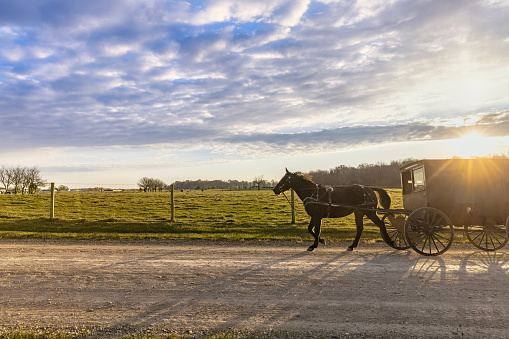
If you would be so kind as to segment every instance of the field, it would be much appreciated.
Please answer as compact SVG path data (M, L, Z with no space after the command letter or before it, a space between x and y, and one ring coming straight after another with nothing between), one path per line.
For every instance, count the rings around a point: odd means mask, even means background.
M309 218L305 213L301 203L296 197L296 224L291 224L291 208L284 196L275 196L271 190L247 190L239 191L207 190L175 191L175 221L171 221L169 192L148 193L144 192L57 192L55 199L55 218L50 220L50 193L40 193L32 195L0 195L0 238L136 239L196 239L219 240L272 240L309 241L312 237L306 232ZM351 241L355 235L355 226L353 216L344 218L323 220L322 236L331 241ZM379 231L369 220L365 220L365 228L362 241L381 241ZM392 208L401 208L401 190L388 190L393 200Z

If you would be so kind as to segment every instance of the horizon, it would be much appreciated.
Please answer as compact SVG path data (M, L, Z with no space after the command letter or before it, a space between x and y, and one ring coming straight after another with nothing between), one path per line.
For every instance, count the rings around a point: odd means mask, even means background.
M498 154L491 154L480 156L475 155L467 157L454 156L446 158L421 158L423 159L409 158L392 160L387 162L381 161L374 163L363 163L356 165L350 165L340 164L330 168L325 169L319 168L304 172L304 173L309 174L313 172L326 171L333 170L338 167L345 166L347 167L358 168L363 165L370 166L384 166L389 165L394 162L398 162L402 164L408 162L426 160L464 160L487 159L505 159L509 160L509 151ZM69 187L64 183L48 182L46 186L40 187L41 191L48 191L51 183L54 183L56 189L60 185L67 187L70 191L83 190L93 190L101 187L104 190L139 190L140 188L138 184L120 184L116 186L129 185L132 187L117 187L114 185L108 183L94 186L88 186L76 187L78 186ZM188 181L193 182L202 181L206 183L217 181L225 182L232 181L236 181L242 183L246 183L250 184L257 180L261 179L269 183L274 182L278 182L279 179L275 178L267 178L262 174L259 176L243 180L235 178L219 179L220 178L206 179L199 178L195 179L187 179L177 180L170 182L166 182L162 180L167 187L178 182L180 183L184 183ZM0 189L5 190L5 187L0 187ZM152 178L156 180L161 178Z

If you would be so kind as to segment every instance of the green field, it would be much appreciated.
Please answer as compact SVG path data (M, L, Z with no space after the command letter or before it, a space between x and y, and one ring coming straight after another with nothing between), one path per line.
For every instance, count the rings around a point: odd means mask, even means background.
M175 193L175 221L171 221L170 192L149 193L141 192L57 192L55 199L55 218L50 220L50 193L41 193L30 195L0 195L0 238L53 238L88 239L196 239L219 240L273 240L310 241L311 237L307 232L309 217L305 214L301 202L296 198L297 215L295 224L291 224L291 207L283 195L277 196L270 190L225 191L221 190L193 190ZM352 241L355 235L355 227L353 216L340 219L327 219L323 221L322 236L330 241ZM379 230L367 219L362 241L381 241ZM392 208L401 208L401 190L389 190L393 203Z

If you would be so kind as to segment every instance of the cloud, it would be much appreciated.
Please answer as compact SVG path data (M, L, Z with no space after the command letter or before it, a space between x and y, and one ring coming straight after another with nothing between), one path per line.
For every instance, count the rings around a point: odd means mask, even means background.
M221 0L206 2L165 1L90 1L84 2L24 0L0 4L0 125L3 129L2 149L38 147L78 147L124 145L132 146L161 144L176 148L187 148L199 142L225 154L243 146L245 153L255 145L275 154L294 149L309 152L337 147L345 148L381 143L444 138L462 130L463 126L451 126L452 119L477 117L477 127L485 127L493 135L507 135L507 89L509 85L509 36L508 9L502 2L426 1L260 1Z
M474 122L470 124L458 124L456 120L452 121L446 120L436 121L432 120L426 121L416 121L386 125L360 125L308 132L292 133L263 133L248 135L228 136L224 144L230 144L235 151L251 149L251 152L262 154L267 152L281 154L300 154L304 153L311 154L317 152L330 152L340 150L362 148L381 145L388 143L455 139L472 132L477 132L487 136L506 136L509 129L509 110L504 112L480 114L469 119Z

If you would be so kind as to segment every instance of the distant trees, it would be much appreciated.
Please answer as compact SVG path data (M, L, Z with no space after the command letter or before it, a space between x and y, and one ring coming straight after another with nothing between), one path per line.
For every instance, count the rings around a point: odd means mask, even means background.
M415 160L416 159L406 159L404 160L393 161L388 164L380 162L376 164L362 164L356 167L341 165L329 170L322 170L312 171L307 174L312 176L314 181L318 183L335 186L348 185L356 183L369 186L394 187L400 187L401 185L400 173L399 168L405 164Z
M245 189L253 187L253 183L248 181L228 180L227 181L221 180L187 180L185 181L175 181L174 185L176 189Z
M255 177L255 178L252 183L252 186L257 188L259 190L263 187L270 187L271 185L271 183L269 181L265 180L263 175L262 175Z
M399 169L406 164L418 160L410 158L408 159L398 160L387 163L380 162L376 164L361 164L356 167L341 165L329 170L321 170L311 171L307 174L311 175L314 181L321 184L336 186L355 184L356 183L369 186L394 187L401 187L401 181ZM481 159L509 159L509 151L505 154L492 154L485 156L470 157ZM460 159L460 157L455 157L452 159Z
M24 194L26 192L30 194L37 193L37 189L48 184L41 176L39 169L36 167L23 167L19 166L13 167L2 165L0 168L0 182L7 192L11 192L15 194L20 193Z
M159 179L144 177L139 180L137 185L142 189L145 191L162 191L167 185L165 182Z
M174 185L176 189L224 189L235 190L240 189L265 188L274 187L277 182L273 180L265 180L262 175L257 177L252 181L226 180L197 180L175 181Z

